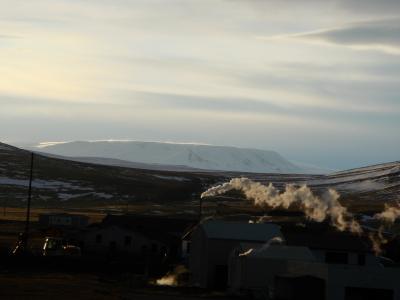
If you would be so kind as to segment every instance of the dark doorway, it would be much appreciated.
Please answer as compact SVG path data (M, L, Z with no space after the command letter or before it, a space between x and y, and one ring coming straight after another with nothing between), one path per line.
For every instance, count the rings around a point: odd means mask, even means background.
M226 289L227 285L228 274L228 270L227 265L218 265L216 266L215 267L215 288L218 289L223 290L221 289Z
M356 287L346 287L345 290L345 300L392 300L394 299L394 295L393 290L385 289L362 288Z
M275 277L275 299L278 300L325 300L325 282L323 279L311 276L303 276L299 277Z
M111 241L110 243L109 241L109 255L114 256L115 256L115 255L117 251L117 245L115 241Z

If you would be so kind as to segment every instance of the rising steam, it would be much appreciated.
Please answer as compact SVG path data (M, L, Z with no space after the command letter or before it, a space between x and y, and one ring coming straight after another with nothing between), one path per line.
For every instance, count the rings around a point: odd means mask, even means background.
M161 278L156 280L156 284L158 285L165 286L178 286L180 282L179 281L179 276L187 272L187 269L182 265L178 265L173 271L169 272L164 276Z
M284 192L280 193L271 183L267 186L246 178L234 178L228 182L211 188L201 194L201 198L215 196L223 194L231 190L238 190L243 192L248 200L252 200L255 206L287 209L296 204L304 213L308 219L318 222L321 222L329 218L332 225L341 231L349 231L356 234L364 233L359 222L355 220L353 214L348 211L346 207L342 206L338 200L340 196L335 190L330 189L320 197L314 195L310 188L305 185L298 187L291 185L286 185ZM385 226L391 226L400 215L400 203L396 207L385 204L385 210L373 217L385 224L380 226L379 230L375 233L370 233L369 237L373 245L373 249L376 254L382 253L382 247L387 241L383 235ZM253 251L250 251L247 255Z
M397 207L388 205L389 204L385 204L385 209L384 211L380 213L375 215L374 218L379 220L385 223L390 226L394 223L396 219L400 217L400 205L398 204L397 203Z
M400 205L395 206L391 206L385 203L385 209L381 213L375 214L373 218L382 222L383 223L379 228L377 232L368 234L372 243L375 253L380 254L382 251L382 246L389 242L384 236L384 231L386 227L391 227L394 223L400 216Z
M362 233L361 225L356 221L351 213L347 211L347 208L343 207L338 200L339 194L334 190L330 189L321 197L315 196L306 184L298 188L293 185L287 185L284 192L280 193L271 183L267 186L246 178L235 178L230 181L221 185L213 187L208 190L201 195L201 198L219 195L231 190L239 190L245 193L246 198L253 201L254 205L262 207L281 208L288 209L291 205L296 205L305 213L306 217L317 222L322 222L329 217L333 226L342 231L348 230L354 233Z

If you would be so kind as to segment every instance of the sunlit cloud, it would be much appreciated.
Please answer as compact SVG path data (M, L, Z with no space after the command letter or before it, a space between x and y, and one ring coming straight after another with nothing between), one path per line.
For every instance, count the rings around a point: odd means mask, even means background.
M399 82L400 66L397 62L400 39L398 1L375 1L341 0L317 1L238 0L234 1L217 0L191 1L171 0L167 6L163 0L70 1L66 0L0 1L0 98L0 137L9 140L139 139L193 141L281 150L287 157L301 161L314 148L326 155L326 166L335 168L331 150L322 142L329 136L357 159L355 134L363 138L363 148L378 139L387 143L383 156L392 160L400 144L392 138L394 128L400 126ZM377 155L372 146L364 161L372 161ZM300 138L303 145L293 142Z
M314 31L297 33L285 35L280 35L268 37L257 37L265 40L294 39L317 43L324 45L342 45L357 50L373 50L385 52L391 54L400 54L400 18L395 18L393 19L389 19L368 21L352 23L339 27L335 28L319 29Z

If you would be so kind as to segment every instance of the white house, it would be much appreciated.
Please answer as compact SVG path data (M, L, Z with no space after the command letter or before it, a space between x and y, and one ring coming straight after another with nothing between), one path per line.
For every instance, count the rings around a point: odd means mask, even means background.
M191 234L189 265L189 270L191 273L191 280L192 284L203 288L225 288L227 283L228 275L228 262L229 256L233 249L238 245L245 242L261 245L275 237L282 237L280 227L274 224L260 224L232 222L214 220L210 220L202 223L195 227Z
M154 235L150 235L142 231L134 230L117 225L105 225L101 224L101 225L94 226L85 231L81 236L84 251L89 253L102 255L109 254L126 254L140 256L148 255L155 256L165 256L168 251L168 243L163 241L158 237Z

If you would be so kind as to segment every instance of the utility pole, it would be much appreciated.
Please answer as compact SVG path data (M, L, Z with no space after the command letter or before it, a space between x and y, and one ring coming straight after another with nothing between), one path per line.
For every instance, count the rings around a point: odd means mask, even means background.
M203 203L203 199L200 195L199 204L199 223L201 222L202 218Z
M28 247L29 225L30 227L30 210L31 206L32 190L33 173L34 161L34 154L32 151L31 155L30 168L30 175L29 182L28 195L27 206L26 219L24 237L24 250L26 251Z

